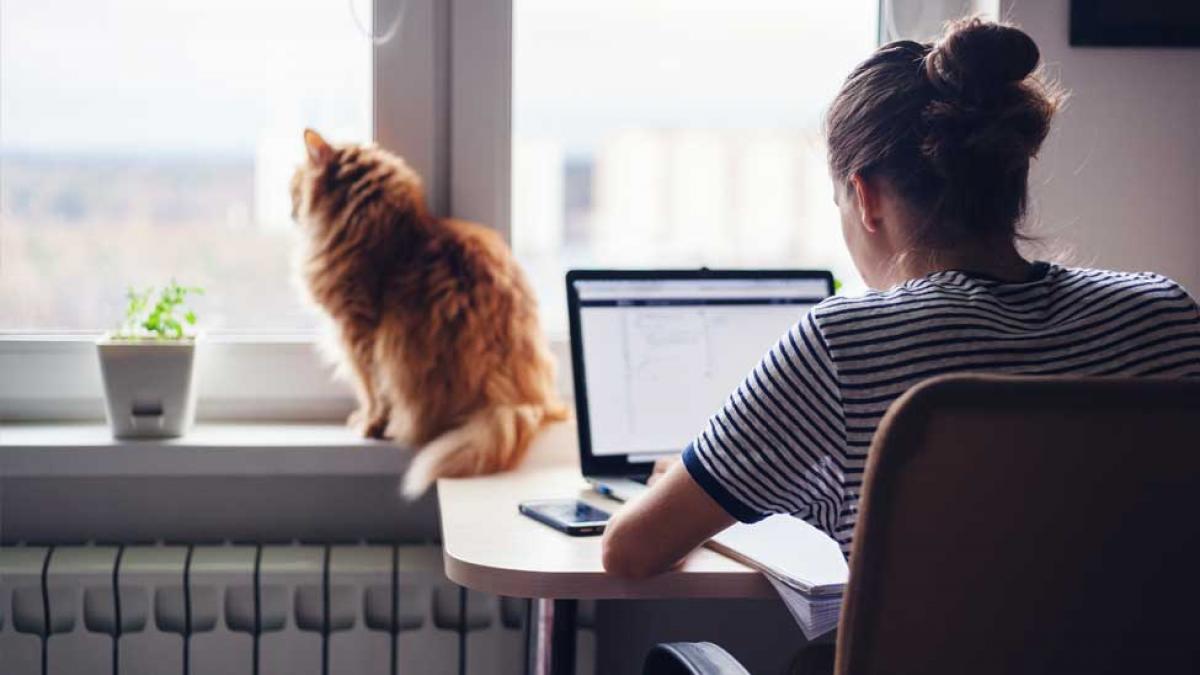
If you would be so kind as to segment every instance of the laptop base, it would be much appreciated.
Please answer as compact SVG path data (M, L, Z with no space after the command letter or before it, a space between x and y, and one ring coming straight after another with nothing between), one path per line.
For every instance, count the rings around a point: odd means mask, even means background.
M612 477L587 477L586 479L598 493L621 502L626 502L647 490L646 477L628 477L614 476Z

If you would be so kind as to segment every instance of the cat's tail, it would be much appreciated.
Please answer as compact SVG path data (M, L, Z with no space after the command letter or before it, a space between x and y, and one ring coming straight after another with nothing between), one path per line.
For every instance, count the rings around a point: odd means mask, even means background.
M412 500L424 494L438 478L480 475L511 469L523 459L534 436L547 423L566 419L570 413L560 404L522 404L493 406L473 413L462 426L449 430L428 443L417 452L401 483L400 492L406 498Z

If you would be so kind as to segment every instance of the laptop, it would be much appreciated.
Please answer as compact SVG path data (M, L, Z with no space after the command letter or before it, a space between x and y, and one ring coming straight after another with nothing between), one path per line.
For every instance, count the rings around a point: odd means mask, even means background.
M828 271L772 270L699 270L571 270L566 278L578 436L582 473L598 492L623 501L642 491L656 459L679 455L762 358L811 307L833 294L833 277Z

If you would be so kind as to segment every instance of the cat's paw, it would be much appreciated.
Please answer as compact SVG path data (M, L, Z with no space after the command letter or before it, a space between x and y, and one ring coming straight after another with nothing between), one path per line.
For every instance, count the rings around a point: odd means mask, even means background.
M402 408L393 408L384 434L395 443L402 446L412 447L415 442L415 429L410 415Z

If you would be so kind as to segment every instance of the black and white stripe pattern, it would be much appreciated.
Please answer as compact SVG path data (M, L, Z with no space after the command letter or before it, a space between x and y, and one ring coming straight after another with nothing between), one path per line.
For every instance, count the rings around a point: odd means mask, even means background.
M1176 282L1156 274L1074 269L1039 263L1034 281L1012 284L952 270L936 273L889 290L854 298L832 297L812 309L764 358L684 453L684 463L697 481L736 518L749 523L775 513L792 513L830 534L849 553L866 454L881 417L892 402L911 386L936 375L964 372L1114 376L1200 376L1200 308Z

